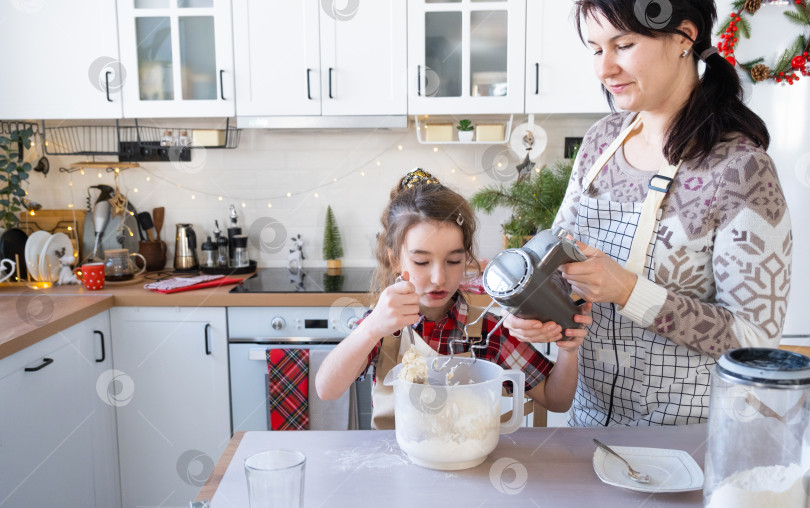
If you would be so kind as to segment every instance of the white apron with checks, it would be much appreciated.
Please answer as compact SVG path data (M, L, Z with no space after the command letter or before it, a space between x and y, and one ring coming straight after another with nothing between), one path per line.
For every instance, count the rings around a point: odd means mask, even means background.
M705 422L708 417L709 393L709 368L715 364L715 360L678 345L655 333L644 329L618 313L614 303L593 303L593 323L589 328L589 333L580 350L579 361L580 377L570 415L569 426L584 426L686 424ZM604 252L630 270L654 282L653 254L661 213L658 207L666 192L657 197L659 205L653 205L637 202L624 203L589 197L590 185L603 166L622 145L626 136L640 123L638 117L607 149L598 159L584 180L574 233L577 239ZM672 179L678 166L670 166L658 174ZM631 250L634 237L639 237L641 246Z

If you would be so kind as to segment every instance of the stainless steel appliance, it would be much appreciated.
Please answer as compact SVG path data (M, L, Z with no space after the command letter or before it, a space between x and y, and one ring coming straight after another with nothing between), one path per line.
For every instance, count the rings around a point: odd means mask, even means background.
M176 224L176 231L175 255L174 266L175 270L195 270L199 268L199 265L196 252L196 235L191 224Z
M271 348L304 348L310 350L309 413L311 430L345 430L349 428L369 429L371 412L371 375L362 382L356 382L351 389L357 394L333 401L320 401L315 390L314 377L324 356L349 334L367 309L352 299L346 298L329 307L228 307L228 327L232 425L233 431L269 430L268 385L268 370L265 352Z
M571 289L558 270L560 264L586 260L585 256L579 249L566 230L558 227L554 231L542 230L523 247L518 249L507 249L496 256L487 266L483 275L483 285L488 295L511 313L519 317L556 322L565 329L582 327L572 319L578 312L578 305L582 302L574 302L570 296Z

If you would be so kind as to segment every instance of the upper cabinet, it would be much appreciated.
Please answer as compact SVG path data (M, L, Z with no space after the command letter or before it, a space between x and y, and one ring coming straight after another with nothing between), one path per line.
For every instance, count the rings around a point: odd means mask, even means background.
M127 75L122 87L124 102L124 116L128 118L149 117L227 117L235 114L234 73L232 39L231 8L229 0L118 0L118 28L121 51L121 62Z
M582 42L576 29L573 0L527 0L527 19L525 74L525 113L609 113L609 108L593 70L592 53Z
M0 84L0 119L60 119L121 118L122 104L120 92L121 75L119 63L115 4L105 0L89 0L80 2L0 2L0 45L4 48L3 57L4 75Z
M237 116L333 116L402 115L407 114L406 69L406 0L392 0L381 2L349 2L341 8L338 3L315 0L290 1L278 0L234 0L234 49L236 69Z
M479 1L475 0L410 0L408 6L408 112L414 114L522 113L524 109L524 64L525 60L526 0Z

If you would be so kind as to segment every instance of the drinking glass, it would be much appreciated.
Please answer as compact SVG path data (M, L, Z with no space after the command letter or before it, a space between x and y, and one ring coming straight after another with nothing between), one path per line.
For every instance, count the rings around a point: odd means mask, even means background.
M250 504L250 508L303 508L304 473L306 458L303 453L293 450L269 450L248 457L245 461L245 466Z

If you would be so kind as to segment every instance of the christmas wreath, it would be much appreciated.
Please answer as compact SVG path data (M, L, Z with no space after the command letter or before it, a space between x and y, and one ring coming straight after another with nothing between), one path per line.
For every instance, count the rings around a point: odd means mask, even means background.
M735 56L735 47L739 41L739 34L746 38L750 38L750 25L747 17L755 15L762 4L762 0L735 0L733 6L736 12L731 13L725 24L721 27L718 33L722 40L717 45L719 51L730 63L743 69L754 82L764 81L770 79L774 80L778 83L786 83L791 85L800 79L800 75L810 76L810 63L808 39L804 34L800 34L792 46L784 50L774 67L770 67L764 63L764 58L759 58L746 62L738 62ZM810 11L807 0L790 0L795 9L784 12L785 16L794 23L806 28L810 27Z

